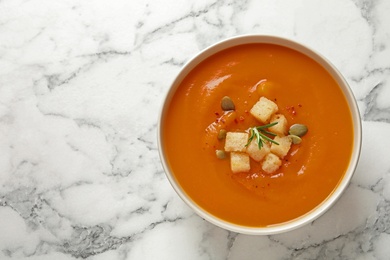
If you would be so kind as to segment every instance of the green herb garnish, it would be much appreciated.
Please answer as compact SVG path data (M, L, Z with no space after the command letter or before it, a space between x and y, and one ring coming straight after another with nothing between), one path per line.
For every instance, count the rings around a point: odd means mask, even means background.
M277 135L273 133L266 130L266 129L275 125L279 123L277 122L275 122L273 123L261 126L258 126L250 128L250 136L246 145L245 144L246 148L252 141L255 137L258 145L258 147L260 150L263 146L263 142L268 141L278 145L280 144L267 136L268 135L275 136Z

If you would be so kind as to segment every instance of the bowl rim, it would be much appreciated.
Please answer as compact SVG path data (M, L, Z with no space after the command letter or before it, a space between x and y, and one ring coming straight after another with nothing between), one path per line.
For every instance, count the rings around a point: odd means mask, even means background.
M174 190L185 203L202 218L215 225L224 229L242 234L253 235L269 235L287 232L296 229L317 219L332 207L341 196L348 186L355 171L360 157L362 142L362 127L361 118L357 102L349 85L337 68L327 59L317 51L298 42L287 38L272 35L252 34L247 34L224 39L214 44L197 53L182 66L179 72L170 85L163 100L159 115L157 129L157 139L159 155L165 174ZM206 211L188 196L175 179L165 155L162 137L163 130L162 128L164 119L171 100L181 82L195 66L212 55L225 49L240 45L253 43L274 44L293 49L309 57L314 60L327 70L338 84L349 106L352 119L354 133L352 154L351 155L349 164L344 176L335 188L322 203L310 211L299 217L289 221L263 227L255 227L238 225L219 218Z

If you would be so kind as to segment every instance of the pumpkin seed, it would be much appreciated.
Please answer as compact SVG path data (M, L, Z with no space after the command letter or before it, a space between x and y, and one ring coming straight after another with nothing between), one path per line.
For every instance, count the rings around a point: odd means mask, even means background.
M218 134L217 138L219 139L217 140L221 140L225 139L227 132L225 129L221 129Z
M295 124L290 127L289 132L290 135L294 135L300 137L304 136L307 133L308 129L306 125L300 124Z
M298 136L294 135L288 135L288 137L290 137L292 141L293 144L297 144L301 143L302 139Z
M230 97L226 96L222 98L221 102L221 106L222 110L227 111L231 110L235 110L235 106L234 103Z
M216 155L218 159L225 159L226 157L226 155L225 151L221 150L216 150Z

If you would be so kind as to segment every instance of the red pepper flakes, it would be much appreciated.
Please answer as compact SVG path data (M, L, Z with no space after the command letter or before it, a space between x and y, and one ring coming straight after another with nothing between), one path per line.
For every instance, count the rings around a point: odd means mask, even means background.
M234 119L234 121L237 125L238 122L237 119Z
M302 107L302 105L300 104L297 105L300 107Z
M286 109L288 112L295 116L297 113L294 106L287 106Z
M219 116L219 113L217 112L214 113L216 114L214 115Z

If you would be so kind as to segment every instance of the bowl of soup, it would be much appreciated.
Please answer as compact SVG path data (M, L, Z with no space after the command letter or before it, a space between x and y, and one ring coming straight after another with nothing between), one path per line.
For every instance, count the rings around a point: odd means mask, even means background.
M202 218L224 229L244 234L267 235L289 231L311 222L328 210L339 198L350 182L358 162L361 146L361 121L356 101L348 84L338 70L323 56L310 48L291 40L274 36L256 35L246 35L228 39L212 45L195 56L182 68L172 83L164 100L158 123L158 139L160 158L168 180L181 199Z

